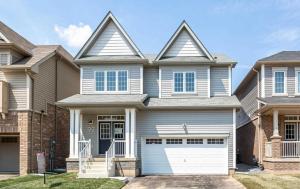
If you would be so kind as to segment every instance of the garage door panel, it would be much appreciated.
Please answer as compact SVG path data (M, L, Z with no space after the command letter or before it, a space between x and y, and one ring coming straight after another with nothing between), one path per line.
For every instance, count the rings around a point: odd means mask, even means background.
M145 142L142 142L142 174L208 174L228 174L228 149L225 139L224 144L186 144L186 142L183 144L166 144L164 139L162 144L145 144Z

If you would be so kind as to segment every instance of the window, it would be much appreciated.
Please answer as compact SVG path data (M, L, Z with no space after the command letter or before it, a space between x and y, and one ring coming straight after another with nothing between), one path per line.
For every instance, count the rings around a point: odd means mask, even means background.
M166 139L166 144L182 144L182 139Z
M289 123L285 123L285 139L288 140L295 140L295 132L297 123L292 123L293 122Z
M124 133L124 123L114 123L114 138L117 139L123 139L125 138Z
M195 92L195 73L193 72L176 72L175 71L173 80L174 82L174 92L177 93L186 93Z
M287 68L273 68L273 95L282 95L286 94L286 76Z
M109 123L100 123L100 139L111 139L111 124Z
M214 139L207 139L207 144L224 144L224 139L212 138Z
M300 95L300 68L298 67L296 67L295 70L295 94Z
M9 54L7 53L0 53L0 65L7 65L9 62Z
M203 144L203 139L187 139L187 144Z
M162 139L146 139L146 144L162 144Z
M121 71L105 71L95 72L95 90L99 92L126 92L128 89L128 71L123 70Z

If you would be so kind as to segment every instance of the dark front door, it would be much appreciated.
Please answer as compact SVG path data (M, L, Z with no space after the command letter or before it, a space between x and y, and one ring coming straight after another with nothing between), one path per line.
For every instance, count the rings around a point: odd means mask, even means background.
M110 146L112 138L112 127L111 122L99 122L99 154L105 154L105 153L108 149Z

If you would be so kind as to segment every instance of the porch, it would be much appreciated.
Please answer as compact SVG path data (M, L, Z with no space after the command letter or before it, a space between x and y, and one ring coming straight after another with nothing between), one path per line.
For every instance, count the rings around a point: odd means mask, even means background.
M125 176L136 176L138 173L137 169L136 140L136 108L123 108L119 107L113 108L110 107L96 108L89 107L91 108L78 108L70 109L70 154L68 160L74 164L78 163L78 166L66 168L70 171L78 171L79 177L86 178L94 177Z
M264 142L263 151L264 149L263 158L263 164L266 169L277 170L300 170L300 111L296 108L274 108L266 112L262 116L262 125Z

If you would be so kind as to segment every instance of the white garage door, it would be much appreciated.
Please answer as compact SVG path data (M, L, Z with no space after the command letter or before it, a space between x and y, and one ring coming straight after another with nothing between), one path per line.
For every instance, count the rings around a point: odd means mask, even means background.
M224 138L190 138L186 139L182 138L144 138L142 141L142 147L141 151L142 155L142 174L146 175L149 174L187 174L185 175L194 174L213 174L228 175L228 153L227 140Z

